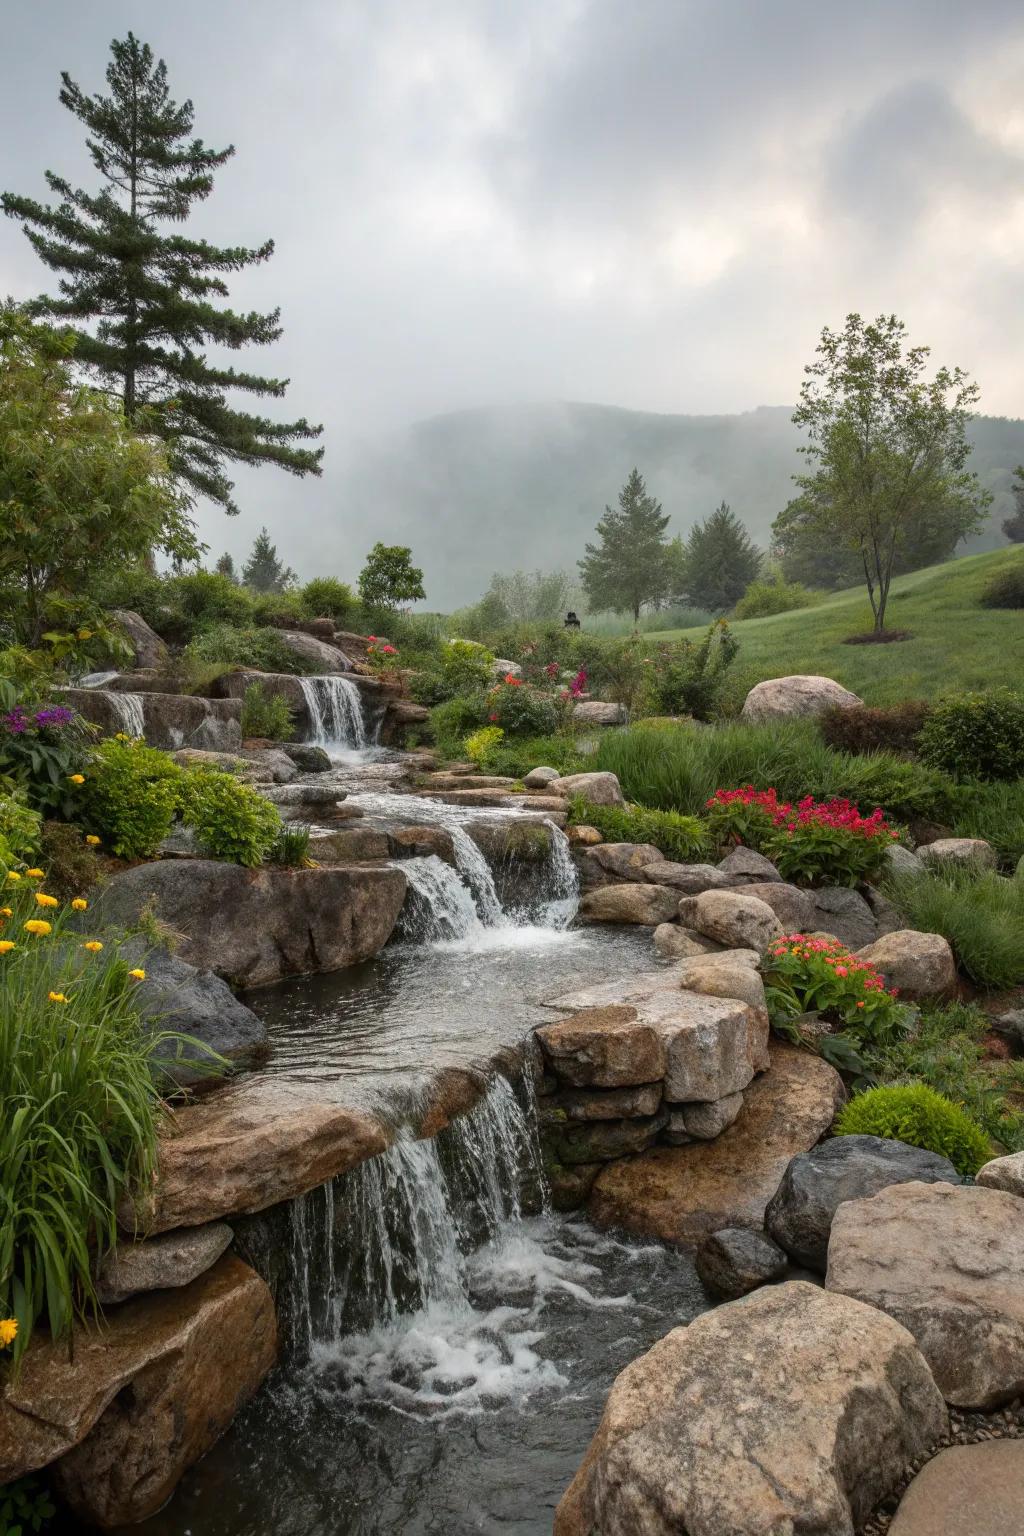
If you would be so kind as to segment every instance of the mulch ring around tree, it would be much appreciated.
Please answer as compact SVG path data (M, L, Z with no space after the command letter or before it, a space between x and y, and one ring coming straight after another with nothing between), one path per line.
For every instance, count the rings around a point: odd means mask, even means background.
M848 645L862 645L895 643L909 640L913 638L913 632L907 630L891 629L893 630L872 631L844 638L841 643Z

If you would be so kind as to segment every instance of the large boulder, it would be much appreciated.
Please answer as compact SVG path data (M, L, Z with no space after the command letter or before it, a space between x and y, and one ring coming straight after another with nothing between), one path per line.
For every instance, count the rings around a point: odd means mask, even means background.
M832 708L850 709L860 706L863 702L859 697L834 680L821 675L791 675L762 681L749 691L741 712L743 719L758 721L819 715Z
M659 850L654 845L623 842L606 842L585 850L579 860L582 885L587 889L616 882L633 883L648 879L645 872L648 865L664 863Z
M684 959L679 968L680 983L684 989L709 996L738 999L747 1003L766 1024L768 1016L763 982L757 968L760 957L756 951L743 949Z
M730 883L729 878L712 865L681 863L664 860L659 853L657 860L645 864L642 871L642 878L650 882L673 887L682 895L697 895L706 890L727 888Z
M50 1473L57 1491L79 1520L109 1528L144 1520L166 1501L183 1473L212 1446L265 1378L277 1355L273 1300L265 1282L237 1257L228 1254L187 1286L140 1295L109 1314L102 1327L75 1327L73 1352L39 1334L25 1355L20 1373L7 1379L0 1394L0 1483L57 1460Z
M694 897L683 898L679 904L679 916L681 923L733 949L752 949L763 955L774 942L783 936L785 930L772 909L763 901L739 891L721 891L711 890Z
M335 970L369 959L381 950L393 931L408 887L405 875L397 867L356 867L293 869L265 866L255 869L209 860L146 863L114 875L91 906L93 923L132 928L147 911L181 937L180 957L201 970L211 970L237 986L256 986L292 974Z
M98 1264L95 1279L97 1298L105 1306L117 1304L136 1294L187 1285L212 1266L231 1244L233 1235L230 1227L224 1223L214 1222L196 1227L183 1228L139 1242L119 1242Z
M643 883L620 883L606 885L587 892L580 902L578 914L580 920L593 923L602 922L655 926L668 922L675 916L678 903L678 895L672 888Z
M161 669L167 661L169 653L167 645L136 611L121 609L113 609L110 616L121 630L131 647L133 666L142 669Z
M148 745L169 751L187 747L234 754L241 746L241 702L231 699L212 699L158 692L122 693L105 689L66 688L61 691L63 699L106 736L121 732L136 733L135 707L141 712L143 734Z
M721 946L699 934L674 922L667 922L658 925L653 932L653 942L656 953L664 958L671 959L680 959L720 952Z
M735 1122L716 1139L675 1147L660 1147L602 1171L592 1190L588 1210L598 1224L682 1245L698 1242L713 1231L732 1225L761 1229L765 1210L793 1156L812 1147L829 1128L846 1095L840 1076L825 1061L799 1048L774 1041L770 1045L771 1068L746 1088L743 1108Z
M816 916L807 931L824 931L834 936L851 950L873 942L878 935L878 925L871 907L859 892L847 887L822 887L812 892Z
M575 723L583 725L611 727L625 725L628 719L628 714L625 706L619 703L591 700L580 700L573 706L572 716Z
M549 783L548 789L562 796L580 796L584 800L596 805L623 806L625 802L617 776L613 772L585 772L561 777Z
M891 1315L913 1333L947 1402L958 1407L988 1411L1024 1393L1024 1228L1019 1197L993 1188L911 1183L888 1187L870 1199L847 1202L834 1215L828 1256L827 1289L855 1297Z
M726 1228L710 1235L696 1252L695 1267L699 1278L706 1289L716 1296L731 1300L747 1294L763 1285L780 1280L787 1271L788 1261L786 1253L763 1234L742 1228Z
M617 1377L585 1460L556 1510L554 1536L683 1536L758 1536L802 1532L819 1536L850 1536L882 1498L901 1483L916 1463L948 1429L948 1416L924 1360L910 1335L884 1315L802 1281L763 1289L672 1331Z
M620 1004L582 1009L571 1017L539 1028L536 1033L550 1069L561 1082L580 1088L620 1088L655 1082L664 1077L666 1066L665 1045L654 1025L640 1019L635 1007Z
M920 999L950 995L955 990L957 979L956 965L950 945L942 935L903 929L884 935L856 952L859 958L875 966L889 988L896 988L906 999Z
M995 849L984 839L954 837L940 839L919 847L917 853L920 860L933 867L951 864L986 869L995 869L998 861Z
M947 1447L925 1465L911 1483L889 1527L889 1536L1011 1536L1024 1529L1021 1517L1024 1500L1024 1440L987 1440L982 1442Z
M944 1157L900 1142L867 1135L839 1136L793 1158L766 1212L766 1230L797 1264L824 1273L827 1267L829 1238L835 1212L844 1201L868 1198L890 1185L915 1181L923 1183L962 1182L951 1162Z
M276 630L276 635L293 654L308 667L309 672L336 674L351 671L352 664L348 656L337 646L300 631Z
M976 1176L976 1183L981 1186L1002 1190L1009 1193L1024 1197L1024 1151L993 1159L982 1167Z
M789 883L775 880L762 882L747 882L740 888L743 895L757 898L771 908L787 934L807 932L818 925L818 917L813 894Z
M923 873L925 869L925 863L918 854L899 843L892 843L884 851L884 866L887 873L897 876L914 876Z
M560 777L559 770L549 766L539 765L527 773L523 779L524 786L529 789L545 789Z
M717 867L718 871L725 879L727 885L732 886L773 881L781 881L782 877L773 863L755 850L742 845L732 849L720 862Z

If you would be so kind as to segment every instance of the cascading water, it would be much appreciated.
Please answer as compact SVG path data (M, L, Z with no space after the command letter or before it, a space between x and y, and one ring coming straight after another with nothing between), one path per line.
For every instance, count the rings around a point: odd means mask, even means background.
M299 678L310 721L310 741L327 749L332 748L353 751L366 750L368 742L362 707L362 697L357 686L345 676L332 674Z
M143 697L136 693L111 691L109 697L120 730L132 738L143 738L145 734L145 719Z
M415 933L423 943L440 943L482 935L484 929L471 892L455 870L436 855L406 859L401 865L413 893L408 916L404 919L406 931Z

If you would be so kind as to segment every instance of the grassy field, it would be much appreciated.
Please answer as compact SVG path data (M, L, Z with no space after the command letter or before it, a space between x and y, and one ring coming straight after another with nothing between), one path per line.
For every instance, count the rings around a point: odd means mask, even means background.
M868 704L882 705L913 697L932 699L950 689L991 687L998 684L1021 684L1024 673L1024 612L1011 610L992 610L980 607L979 596L990 576L1011 564L1024 564L1024 548L1013 547L920 570L894 581L887 616L888 628L910 630L912 639L887 645L845 645L844 638L871 630L872 619L865 589L829 596L817 607L755 620L738 621L732 626L741 646L730 683L730 696L739 705L749 687L761 679L797 673L831 676L860 695ZM651 639L700 636L701 629L656 632Z

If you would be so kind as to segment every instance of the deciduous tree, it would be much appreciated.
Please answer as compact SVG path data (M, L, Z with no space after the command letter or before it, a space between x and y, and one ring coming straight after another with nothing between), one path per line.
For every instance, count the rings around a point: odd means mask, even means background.
M370 551L358 582L360 597L365 604L372 607L394 608L404 603L424 599L423 572L411 563L411 548L403 546L386 546L378 541Z

